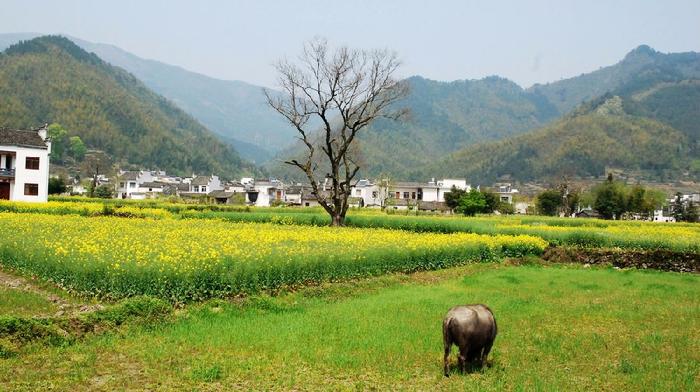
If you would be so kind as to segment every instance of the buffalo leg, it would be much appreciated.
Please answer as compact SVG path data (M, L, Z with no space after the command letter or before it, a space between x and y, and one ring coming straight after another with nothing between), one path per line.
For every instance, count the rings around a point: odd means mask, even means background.
M466 366L468 355L468 351L466 347L462 348L461 346L458 359L459 357L459 364L460 372L463 373L466 371Z
M483 349L483 350L481 358L481 366L483 367L486 363L487 357L489 354L493 344L493 341L492 341L488 343L487 343Z
M447 343L445 344L444 353L444 375L449 378L449 357L451 349L451 343Z

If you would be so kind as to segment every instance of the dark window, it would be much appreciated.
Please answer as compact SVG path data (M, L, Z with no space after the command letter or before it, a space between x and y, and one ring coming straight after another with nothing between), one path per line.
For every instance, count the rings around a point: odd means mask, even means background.
M34 184L26 183L24 186L24 195L31 196L37 196L38 194L38 184Z
M400 197L400 192L395 192L395 196L398 200Z
M39 170L40 161L40 157L26 157L25 168L29 170Z
M416 192L412 192L411 194L411 198L414 199L416 199Z
M409 197L409 192L403 192L403 197L404 199L408 199Z

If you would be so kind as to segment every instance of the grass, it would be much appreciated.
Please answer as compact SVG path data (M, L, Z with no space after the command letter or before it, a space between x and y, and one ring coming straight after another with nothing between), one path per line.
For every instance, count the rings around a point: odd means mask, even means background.
M54 314L59 308L44 296L34 292L26 291L20 289L0 287L0 315L17 316L30 316L40 314Z
M63 347L29 346L18 356L0 361L0 384L8 389L109 390L139 389L260 390L533 390L692 390L698 387L700 372L700 301L697 295L700 279L697 275L608 269L586 269L564 266L508 266L500 264L478 264L438 271L406 275L390 275L352 283L330 284L273 297L257 296L236 304L219 300L186 308L175 322L148 328L137 327ZM448 308L454 304L484 302L494 310L500 328L491 359L492 366L470 374L444 378L441 374L441 320Z

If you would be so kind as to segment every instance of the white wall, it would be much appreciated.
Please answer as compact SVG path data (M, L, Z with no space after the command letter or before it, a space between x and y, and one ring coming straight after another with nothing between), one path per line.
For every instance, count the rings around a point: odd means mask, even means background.
M48 198L49 158L49 150L45 149L39 149L11 146L0 146L0 150L5 151L13 151L16 153L12 165L15 170L15 176L14 185L11 184L10 200L37 202L46 202ZM38 170L30 170L25 167L27 157L39 157L40 161ZM24 194L24 185L28 183L33 184L38 184L38 195L32 196Z

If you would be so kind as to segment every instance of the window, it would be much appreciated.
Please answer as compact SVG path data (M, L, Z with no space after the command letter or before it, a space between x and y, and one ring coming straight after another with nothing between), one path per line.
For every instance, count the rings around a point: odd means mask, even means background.
M398 199L400 199L400 192L395 192L395 197Z
M416 198L416 192L412 192L411 194L411 198L415 200Z
M38 184L25 183L24 188L24 195L31 196L37 196L38 194Z
M207 187L205 186L201 186L201 192L206 192Z
M136 188L137 185L136 182L129 182L129 187L132 188Z
M125 183L124 182L120 182L119 184L119 188L123 188L122 189L125 187Z
M357 189L355 190L356 196L361 196L361 191L360 189Z
M199 192L199 186L194 186L193 189L194 192Z
M25 166L26 169L31 170L39 170L40 161L40 157L26 157Z
M408 199L409 197L409 192L403 192L403 197L404 199Z

